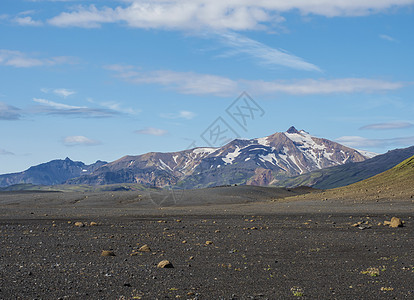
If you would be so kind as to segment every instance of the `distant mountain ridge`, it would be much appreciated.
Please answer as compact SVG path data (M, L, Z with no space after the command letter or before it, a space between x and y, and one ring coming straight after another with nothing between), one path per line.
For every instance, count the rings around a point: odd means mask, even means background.
M353 201L375 201L377 202L384 201L388 202L393 199L412 202L414 198L414 156L411 156L390 169L361 181L345 186L316 193L305 196L307 200L318 199L345 200L355 199Z
M401 162L414 155L414 146L408 148L391 150L386 153L361 162L352 163L323 169L285 179L277 183L278 186L290 187L303 186L310 186L321 189L328 189L340 187L355 183L362 180L369 178L392 168Z
M61 184L65 182L69 179L81 176L83 174L89 174L107 163L99 160L95 163L90 165L86 165L82 162L76 162L67 158L63 160L55 160L35 166L31 167L27 170L22 172L9 174L0 175L0 187L4 187L17 184L23 184L27 183L37 185L52 185Z
M176 186L183 188L200 188L232 184L242 184L265 185L272 184L289 176L293 176L309 172L318 169L344 164L351 162L364 161L370 155L363 155L358 151L326 139L314 137L305 131L298 131L293 126L285 132L278 132L267 137L248 140L237 139L220 148L197 148L178 152L166 153L153 152L136 156L127 156L99 168L91 174L68 180L67 184L88 184L93 185L129 182L144 184L157 187Z

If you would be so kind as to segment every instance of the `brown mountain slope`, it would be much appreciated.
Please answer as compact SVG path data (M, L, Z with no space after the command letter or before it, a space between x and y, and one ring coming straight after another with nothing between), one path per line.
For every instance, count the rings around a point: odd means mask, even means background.
M414 201L414 156L412 156L391 169L365 180L343 187L322 191L320 193L301 196L300 199L307 199L312 200L317 199L360 200L393 200L391 199L405 200L410 199Z

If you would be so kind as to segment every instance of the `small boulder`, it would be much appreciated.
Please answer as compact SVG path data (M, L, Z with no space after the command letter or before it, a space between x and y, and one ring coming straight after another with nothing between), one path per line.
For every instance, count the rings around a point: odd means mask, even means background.
M401 221L402 220L396 217L392 217L390 224L390 227L395 228L399 227L403 227L403 222Z
M162 260L162 261L158 263L157 268L174 268L174 267L171 262L170 262L167 260Z
M73 224L77 227L83 227L86 225L82 222L76 222Z
M96 222L92 221L91 223L90 221L90 226L97 226L98 224Z
M151 252L151 250L149 246L145 244L146 245L144 245L138 249L138 251L143 252Z
M101 254L101 256L115 256L115 253L112 251L107 250L103 250Z

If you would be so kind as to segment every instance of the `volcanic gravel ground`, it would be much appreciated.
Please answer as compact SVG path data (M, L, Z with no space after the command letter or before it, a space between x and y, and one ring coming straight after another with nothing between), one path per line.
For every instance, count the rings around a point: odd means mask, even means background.
M414 299L414 213L408 212L397 216L406 221L403 228L392 228L378 224L392 217L388 214L371 214L316 213L256 215L237 214L171 215L97 217L93 216L82 219L49 215L40 218L35 215L13 219L9 216L0 218L0 299L7 299L203 299L324 299ZM157 264L165 259L171 262L175 268L157 268ZM102 250L112 250L116 256L101 256ZM137 252L144 243L150 247L150 252ZM366 222L360 229L351 225L359 221ZM79 227L74 225L77 221L84 222L87 226ZM89 226L91 221L97 222L98 226Z

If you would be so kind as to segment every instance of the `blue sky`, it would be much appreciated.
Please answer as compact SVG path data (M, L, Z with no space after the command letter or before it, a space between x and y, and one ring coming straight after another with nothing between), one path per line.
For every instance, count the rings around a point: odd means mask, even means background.
M183 150L193 146L219 146L222 140L214 140L207 134L212 127L227 130L228 138L239 137L247 138L262 137L288 129L292 125L309 132L315 136L327 138L356 148L382 153L414 144L414 34L414 0L305 0L285 1L245 0L241 1L191 0L138 1L2 0L0 6L0 173L22 171L30 166L54 159L68 157L90 163L99 160L113 161L125 155L136 155L152 151L166 152ZM240 123L233 113L235 108L247 109L243 103L251 108Z

